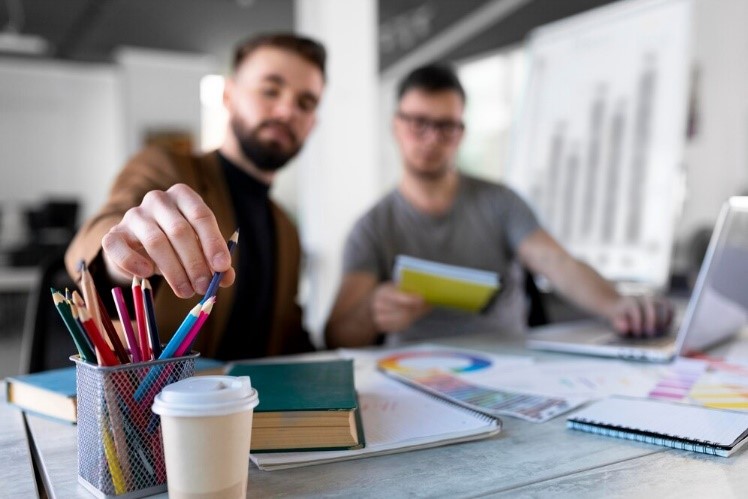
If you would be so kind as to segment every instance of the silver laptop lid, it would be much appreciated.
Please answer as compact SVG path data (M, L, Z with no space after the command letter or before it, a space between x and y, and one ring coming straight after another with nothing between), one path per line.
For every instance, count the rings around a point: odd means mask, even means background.
M716 224L691 297L679 330L675 352L680 355L701 351L708 347L725 340L740 330L748 321L748 197L731 197L723 206Z

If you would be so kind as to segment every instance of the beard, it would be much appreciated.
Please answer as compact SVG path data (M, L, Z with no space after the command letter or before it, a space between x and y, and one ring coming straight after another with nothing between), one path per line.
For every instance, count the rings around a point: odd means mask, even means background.
M440 180L448 174L452 168L450 164L446 162L440 165L426 169L421 168L406 161L405 166L406 170L412 175L422 181L429 182L435 182Z
M274 172L282 167L299 152L301 147L294 133L284 124L275 120L267 120L262 122L254 128L249 128L236 117L231 119L231 127L244 155L261 171ZM291 140L292 146L285 150L281 144L274 140L264 141L258 136L263 127L270 125L279 126L284 128Z

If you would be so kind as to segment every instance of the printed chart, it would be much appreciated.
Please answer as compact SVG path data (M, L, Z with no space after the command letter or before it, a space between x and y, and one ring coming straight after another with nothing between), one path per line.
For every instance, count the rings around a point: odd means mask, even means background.
M534 422L543 422L570 410L584 402L586 398L569 398L548 396L494 388L469 381L469 374L489 369L492 365L491 360L478 354L456 350L452 351L443 349L422 350L395 352L378 360L378 367L382 372L416 388L446 399L460 405L492 416L505 415L517 417Z
M675 217L680 201L678 190L686 133L689 69L690 2L677 0L639 0L616 3L546 25L534 31L528 44L530 66L524 101L514 130L507 181L527 199L546 228L570 250L610 279L663 287L668 276Z

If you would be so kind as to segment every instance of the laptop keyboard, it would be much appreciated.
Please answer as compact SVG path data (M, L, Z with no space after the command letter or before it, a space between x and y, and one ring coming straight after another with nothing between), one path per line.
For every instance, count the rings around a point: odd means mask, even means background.
M613 346L640 347L660 347L669 345L673 343L675 338L670 335L663 335L665 336L660 336L645 338L630 338L620 337L612 340L606 344Z

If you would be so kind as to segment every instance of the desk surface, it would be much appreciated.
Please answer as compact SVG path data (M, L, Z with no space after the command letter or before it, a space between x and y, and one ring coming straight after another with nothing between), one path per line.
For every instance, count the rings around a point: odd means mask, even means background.
M665 497L696 496L740 497L748 487L748 453L742 452L730 458L721 458L566 430L563 416L541 425L505 417L503 432L490 439L398 454L285 470L266 472L250 467L250 491L252 496L360 496L364 497L409 496L470 496L499 494L544 497L548 495L566 497L632 496L640 494ZM43 476L54 497L91 497L76 481L76 428L27 414L26 418L43 468ZM515 345L498 343L486 337L469 337L440 343L498 353L529 353ZM539 362L570 358L566 356L532 352Z
M0 408L0 497L38 497L29 444L24 423L24 414L2 402ZM5 383L0 381L0 390L5 394Z

